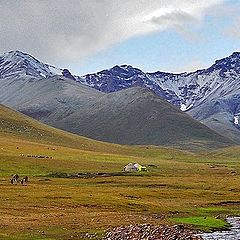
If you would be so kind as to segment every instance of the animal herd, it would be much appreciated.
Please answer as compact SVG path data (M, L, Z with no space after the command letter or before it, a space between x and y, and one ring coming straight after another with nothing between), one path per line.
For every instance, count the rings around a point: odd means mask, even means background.
M25 176L21 178L20 177L18 174L12 174L10 180L11 184L16 184L21 183L23 185L27 185L27 184L29 181L29 177L27 176Z
M21 153L19 156L23 157L27 156L25 157L31 158L29 157L34 158L43 158L52 159L53 157L41 155L25 155Z

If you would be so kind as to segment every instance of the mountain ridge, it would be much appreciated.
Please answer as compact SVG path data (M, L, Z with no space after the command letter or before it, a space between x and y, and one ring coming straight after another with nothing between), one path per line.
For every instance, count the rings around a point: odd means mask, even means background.
M194 72L177 74L158 71L153 73L146 73L141 70L130 65L117 65L112 68L100 71L99 73L88 74L84 76L76 76L72 74L66 69L59 69L47 64L42 63L30 55L17 51L12 51L5 54L4 57L0 56L0 73L1 85L7 91L0 96L0 101L6 102L9 98L8 94L14 95L18 94L18 88L14 91L16 85L18 85L17 81L22 81L22 86L25 84L33 85L29 82L36 82L42 79L53 79L52 77L57 76L68 78L70 81L90 87L102 92L107 93L115 92L132 87L144 87L149 89L159 96L195 118L222 135L226 135L235 141L240 142L239 126L240 106L237 99L240 94L240 52L235 52L225 58L216 61L213 65L208 68L198 70ZM213 108L219 104L218 111L218 115ZM11 84L13 88L6 87L7 84ZM229 129L235 135L229 134L228 136ZM221 128L217 127L221 121ZM231 105L235 106L233 109Z
M9 77L13 78L25 76L40 78L42 77L47 78L51 77L55 75L60 75L69 78L75 79L72 75L68 69L65 69L57 68L49 64L43 63L31 55L18 50L14 50L16 51L10 51L1 55L0 56L0 79L3 78L9 78Z
M0 93L0 102L10 107L53 127L97 140L121 144L140 145L154 145L179 148L191 150L200 150L231 146L236 143L218 134L192 118L188 115L169 103L159 97L152 91L146 88L138 87L134 87L120 91L106 94L62 76L54 76L47 79L43 78L41 79L18 81L7 79L0 81L0 88L3 90ZM21 91L21 94L13 94L18 92ZM8 92L10 87L12 92Z
M218 147L234 143L230 141L193 119L188 115L160 98L152 91L148 89L140 87L134 87L120 91L102 95L98 97L89 105L78 110L72 114L61 120L56 123L55 127L63 129L67 126L67 130L85 136L98 140L115 143L131 145L156 145L178 147L188 149L195 148L199 148L218 146Z

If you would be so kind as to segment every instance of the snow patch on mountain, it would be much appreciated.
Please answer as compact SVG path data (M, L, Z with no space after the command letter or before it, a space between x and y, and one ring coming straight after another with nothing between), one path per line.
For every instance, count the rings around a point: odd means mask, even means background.
M239 116L234 116L234 124L237 125L239 124Z
M43 78L48 78L53 76L58 75L64 76L64 70L66 71L65 69L61 69L41 62L32 56L26 53L24 53L20 51L10 51L0 56L0 78L18 78L26 76L26 77Z
M181 104L180 110L185 111L189 110L193 105L194 104L189 105L188 108L185 104Z

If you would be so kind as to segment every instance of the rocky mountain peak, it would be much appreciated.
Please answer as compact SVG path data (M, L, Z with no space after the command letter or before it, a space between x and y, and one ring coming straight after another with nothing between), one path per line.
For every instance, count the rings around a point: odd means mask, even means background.
M1 55L0 56L0 78L11 78L15 79L21 77L47 78L51 77L55 75L61 75L66 77L73 78L73 77L69 71L65 69L64 70L41 62L29 54L23 52L18 50L14 50L16 51L10 51Z

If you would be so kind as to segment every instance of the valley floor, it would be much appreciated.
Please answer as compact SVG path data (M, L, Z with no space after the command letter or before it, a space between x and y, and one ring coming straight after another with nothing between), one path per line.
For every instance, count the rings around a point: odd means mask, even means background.
M102 235L106 229L122 225L145 223L157 225L162 224L185 224L195 229L206 230L226 228L227 224L221 219L228 215L240 215L240 177L239 148L230 148L206 154L196 154L165 148L147 147L124 147L111 154L111 148L102 152L96 152L51 145L34 143L22 139L18 139L8 136L2 136L0 142L0 239L15 239L19 240L36 239L45 239L49 240L62 239L86 239L88 235L94 239ZM85 177L73 179L63 177L67 174L92 172L121 173L124 166L130 162L137 162L147 166L148 172L126 175L115 174L116 176ZM9 178L12 173L17 173L22 176L27 175L31 178L27 186L10 184ZM35 158L34 155L50 156L48 158Z

